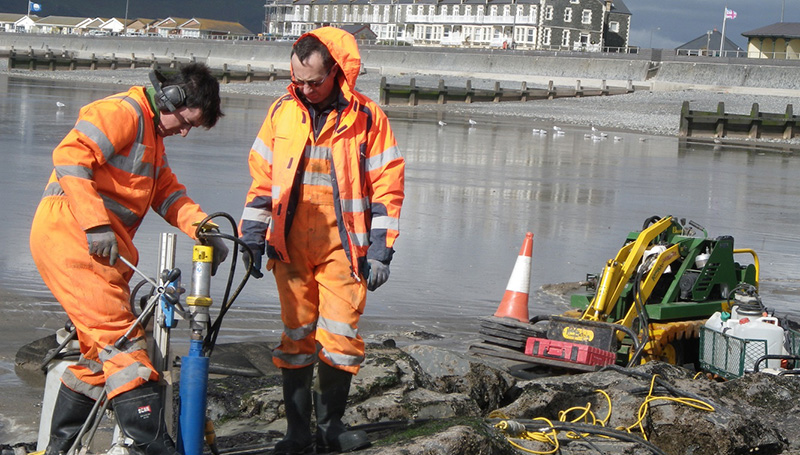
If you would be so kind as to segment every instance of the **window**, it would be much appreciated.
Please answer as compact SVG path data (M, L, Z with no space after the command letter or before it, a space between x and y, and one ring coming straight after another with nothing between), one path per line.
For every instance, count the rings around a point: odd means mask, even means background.
M572 20L572 8L567 7L564 11L564 22L571 22Z
M546 28L543 30L542 43L543 45L548 46L551 44L551 39L552 31L550 28Z
M470 6L465 6L465 16L471 16L472 12L472 7Z
M545 10L544 19L547 20L552 20L553 18L553 6L546 6Z
M498 11L497 5L492 5L491 7L490 5L490 10L489 15L492 16L497 16L497 9Z
M458 16L460 13L460 6L458 5L454 5L453 8L453 14L454 16Z
M614 21L610 21L612 22L609 22L609 30L612 32L618 33L619 31L619 22Z
M591 24L592 20L592 11L587 9L586 9L582 11L582 24Z
M565 29L562 33L562 39L561 46L564 47L569 47L570 39L570 31Z
M509 5L505 5L503 8L503 16L507 17L510 16L511 16L511 6Z
M580 0L570 0L570 3L573 4L579 4L580 2Z
M428 9L428 13L426 13L430 16L432 16L435 14L435 10L436 6L434 5L429 5L427 9Z
M537 6L533 4L530 8L530 23L534 23L533 24L537 23Z
M424 15L424 6L422 5L418 5L417 8L417 15Z

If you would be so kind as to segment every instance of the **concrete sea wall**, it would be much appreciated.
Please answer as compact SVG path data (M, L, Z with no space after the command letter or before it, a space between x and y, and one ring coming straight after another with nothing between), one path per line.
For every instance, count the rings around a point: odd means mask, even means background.
M416 73L542 83L552 80L557 84L574 86L576 79L595 85L604 80L617 85L630 80L640 86L645 85L653 89L708 88L768 89L782 91L786 94L800 89L800 61L673 56L669 50L646 50L636 54L595 54L568 52L548 52L370 46L362 46L362 61L367 71L377 71L389 75ZM120 57L130 57L132 53L141 58L152 55L161 58L196 59L217 67L227 64L234 68L250 65L254 69L274 67L288 69L291 42L235 41L219 41L155 38L83 37L6 33L0 33L0 50L7 51L12 47L20 53L29 49L76 52L78 57L109 55L113 53Z

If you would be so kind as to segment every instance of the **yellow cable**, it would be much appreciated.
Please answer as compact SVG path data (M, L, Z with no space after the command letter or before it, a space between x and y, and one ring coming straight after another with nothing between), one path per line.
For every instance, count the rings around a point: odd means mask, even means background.
M553 429L552 421L542 417L538 417L531 420L545 422L551 430L545 431L531 431L524 429L524 425L512 420L500 410L490 412L488 418L503 419L494 426L505 435L508 442L517 449L527 453L542 455L552 454L559 451L558 430ZM701 410L711 412L715 411L713 406L701 400L685 397L680 398L664 396L653 396L657 375L652 376L648 394L638 410L637 415L637 421L628 427L619 427L615 429L631 433L632 429L638 427L644 440L648 440L642 423L645 418L651 402L658 401L670 401L689 406ZM606 416L599 420L591 410L591 402L583 407L572 407L558 412L559 422L576 423L582 420L587 423L604 427L608 424L612 413L612 402L609 394L599 388L594 391L601 394L606 398L609 408ZM537 451L524 447L512 439L532 441L543 443L552 446L552 450L542 451ZM568 438L577 439L588 436L590 432L581 434L570 430L564 433ZM581 412L578 416L571 420L567 420L568 415L573 412ZM609 436L597 435L604 438L612 438Z

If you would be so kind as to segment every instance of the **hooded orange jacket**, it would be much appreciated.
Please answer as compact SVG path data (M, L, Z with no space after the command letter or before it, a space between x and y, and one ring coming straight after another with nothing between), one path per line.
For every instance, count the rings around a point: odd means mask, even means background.
M332 154L334 194L337 222L342 242L351 264L353 276L359 279L366 271L366 258L375 259L388 264L392 259L394 242L399 234L399 218L404 195L404 163L385 113L372 101L354 89L361 66L360 55L353 35L337 28L324 27L310 32L326 46L342 71L337 76L342 95L349 104L338 113L337 125L330 144ZM289 263L286 242L296 201L292 199L293 189L302 183L297 180L303 170L299 167L312 127L308 110L290 85L286 94L273 103L250 151L249 164L253 181L248 193L240 227L245 243L262 251L267 241L269 257Z

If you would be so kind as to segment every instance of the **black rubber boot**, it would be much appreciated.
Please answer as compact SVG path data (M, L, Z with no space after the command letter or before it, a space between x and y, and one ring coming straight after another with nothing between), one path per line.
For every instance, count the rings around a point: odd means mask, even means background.
M49 442L44 455L52 455L65 454L69 451L82 427L89 416L96 400L74 391L61 383L54 407L51 421Z
M370 446L370 442L365 431L351 431L343 424L342 419L346 408L350 385L353 375L348 372L331 367L323 362L319 362L318 371L318 386L314 393L314 399L317 421L316 443L317 453L342 452L349 452L362 449Z
M311 390L313 375L313 364L299 369L282 369L284 404L287 422L287 431L285 437L275 445L274 455L302 455L314 453L314 444L310 427L312 405Z
M179 455L174 443L168 432L164 418L162 395L162 387L156 382L152 381L115 397L111 401L117 421L124 435L134 441L134 445L146 455Z

